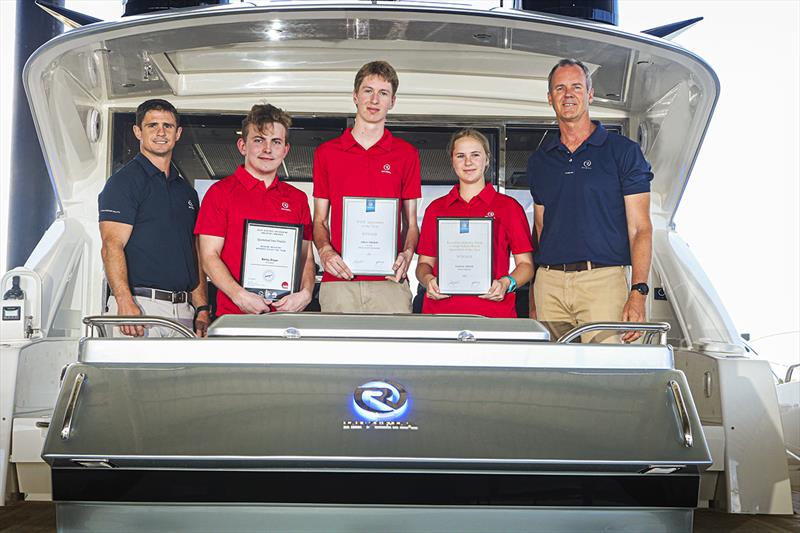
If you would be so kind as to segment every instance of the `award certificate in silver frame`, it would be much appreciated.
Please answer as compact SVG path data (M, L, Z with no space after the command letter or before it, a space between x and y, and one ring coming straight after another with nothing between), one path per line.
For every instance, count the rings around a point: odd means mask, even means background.
M253 220L245 220L240 277L242 287L269 300L274 300L299 290L301 275L301 251L303 231L303 225Z
M493 234L493 218L447 217L438 217L437 222L438 255L437 260L439 289L442 294L455 295L479 295L487 293L492 283Z
M398 219L399 199L392 198L343 197L342 226L342 258L354 275L372 275L376 276L395 275L392 267L397 257Z

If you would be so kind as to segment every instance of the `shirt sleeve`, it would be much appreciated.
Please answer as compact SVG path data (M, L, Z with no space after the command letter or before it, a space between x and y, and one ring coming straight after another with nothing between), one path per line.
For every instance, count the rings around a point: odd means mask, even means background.
M313 241L313 227L307 195L301 191L302 195L301 211L300 216L300 221L303 225L303 240L309 241Z
M651 166L646 160L638 144L631 141L627 145L619 162L620 166L619 170L620 174L621 186L623 195L629 195L650 192L650 183L654 176L651 170Z
M111 176L98 196L99 221L111 221L134 225L140 201L137 192L137 187L132 178L123 174L117 174Z
M435 213L436 209L431 209L432 205L429 205L424 216L420 236L417 247L417 254L432 257L438 257L437 229L437 217Z
M539 196L537 190L535 178L536 174L535 169L535 154L532 154L528 161L526 170L527 178L530 190L534 203L538 205L543 205L543 202Z
M421 175L419 155L418 151L412 147L409 156L409 163L406 171L403 177L402 184L401 198L404 200L421 198Z
M508 223L508 237L512 254L519 254L533 251L533 247L527 218L521 205L513 197L508 197L512 206L510 209L510 215Z
M327 167L325 163L326 159L323 146L319 146L314 152L313 169L313 194L314 198L325 199L330 199L330 195L328 183L328 178Z
M211 186L206 193L201 204L196 223L194 233L198 235L202 234L220 237L225 237L227 228L227 209L222 196L222 183L218 182Z

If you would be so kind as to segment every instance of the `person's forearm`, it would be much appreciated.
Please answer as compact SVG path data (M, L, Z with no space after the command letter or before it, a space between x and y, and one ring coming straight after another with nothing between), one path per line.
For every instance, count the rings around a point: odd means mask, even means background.
M315 220L313 223L313 238L314 244L320 254L324 252L328 248L332 248L330 240L330 233L325 220Z
M431 278L435 277L433 273L433 269L430 265L426 263L418 262L415 273L417 279L423 286L427 288L428 283Z
M533 275L533 267L532 263L523 262L516 265L514 269L509 275L515 280L517 287L519 287L527 283L532 279Z
M198 266L198 286L191 292L192 298L192 303L195 308L208 305L209 301L208 297L207 282L206 274L203 268L202 261L199 253L196 253ZM199 248L199 244L196 243L196 248Z
M101 252L106 278L111 288L112 293L117 301L124 300L133 301L133 296L129 285L126 260L123 247L103 244Z
M409 226L406 232L406 234L403 248L402 252L410 253L409 259L413 258L414 253L419 240L420 233L415 223L413 226Z
M202 267L216 287L233 300L238 292L242 289L241 285L234 279L227 267L218 255L214 253L208 253L202 257Z
M309 245L304 252L304 265L300 290L308 290L313 295L314 286L316 281L316 266L314 259L313 252L309 242Z
M652 254L652 229L644 229L638 231L630 240L632 265L631 280L632 284L641 283L647 283L651 266Z

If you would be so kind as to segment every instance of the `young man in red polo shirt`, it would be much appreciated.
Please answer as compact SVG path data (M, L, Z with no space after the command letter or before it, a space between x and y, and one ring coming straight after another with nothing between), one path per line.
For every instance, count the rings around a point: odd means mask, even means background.
M314 159L314 239L324 271L319 297L321 309L325 312L388 313L411 313L411 294L406 277L419 237L416 214L417 201L421 196L419 155L412 145L393 136L385 127L386 115L394 105L398 82L396 71L386 61L376 61L363 65L355 77L353 100L356 107L354 128L346 130L342 136L327 142L317 148ZM399 199L398 247L393 276L377 276L355 275L341 257L343 200L344 196Z
M200 255L204 269L218 289L216 314L259 314L273 311L302 311L311 300L315 279L315 267L311 247L312 229L307 197L305 193L278 179L277 172L289 150L288 135L291 119L284 111L271 105L254 105L242 123L242 136L236 144L246 161L233 174L214 184L208 191L203 199L194 232L199 236ZM240 283L244 225L246 219L304 225L301 262L303 266L300 290L275 301L268 300L243 288Z

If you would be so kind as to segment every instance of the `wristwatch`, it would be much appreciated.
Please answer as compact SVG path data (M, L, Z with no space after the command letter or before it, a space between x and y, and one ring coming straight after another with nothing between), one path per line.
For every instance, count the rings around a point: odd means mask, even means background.
M636 283L638 284L633 284L631 287L631 291L636 291L640 293L641 295L646 296L649 294L649 286L645 283Z
M507 294L513 292L515 289L517 284L515 279L511 276L510 275L506 275L501 277L501 279L505 278L509 280L510 284L509 285L506 292Z

